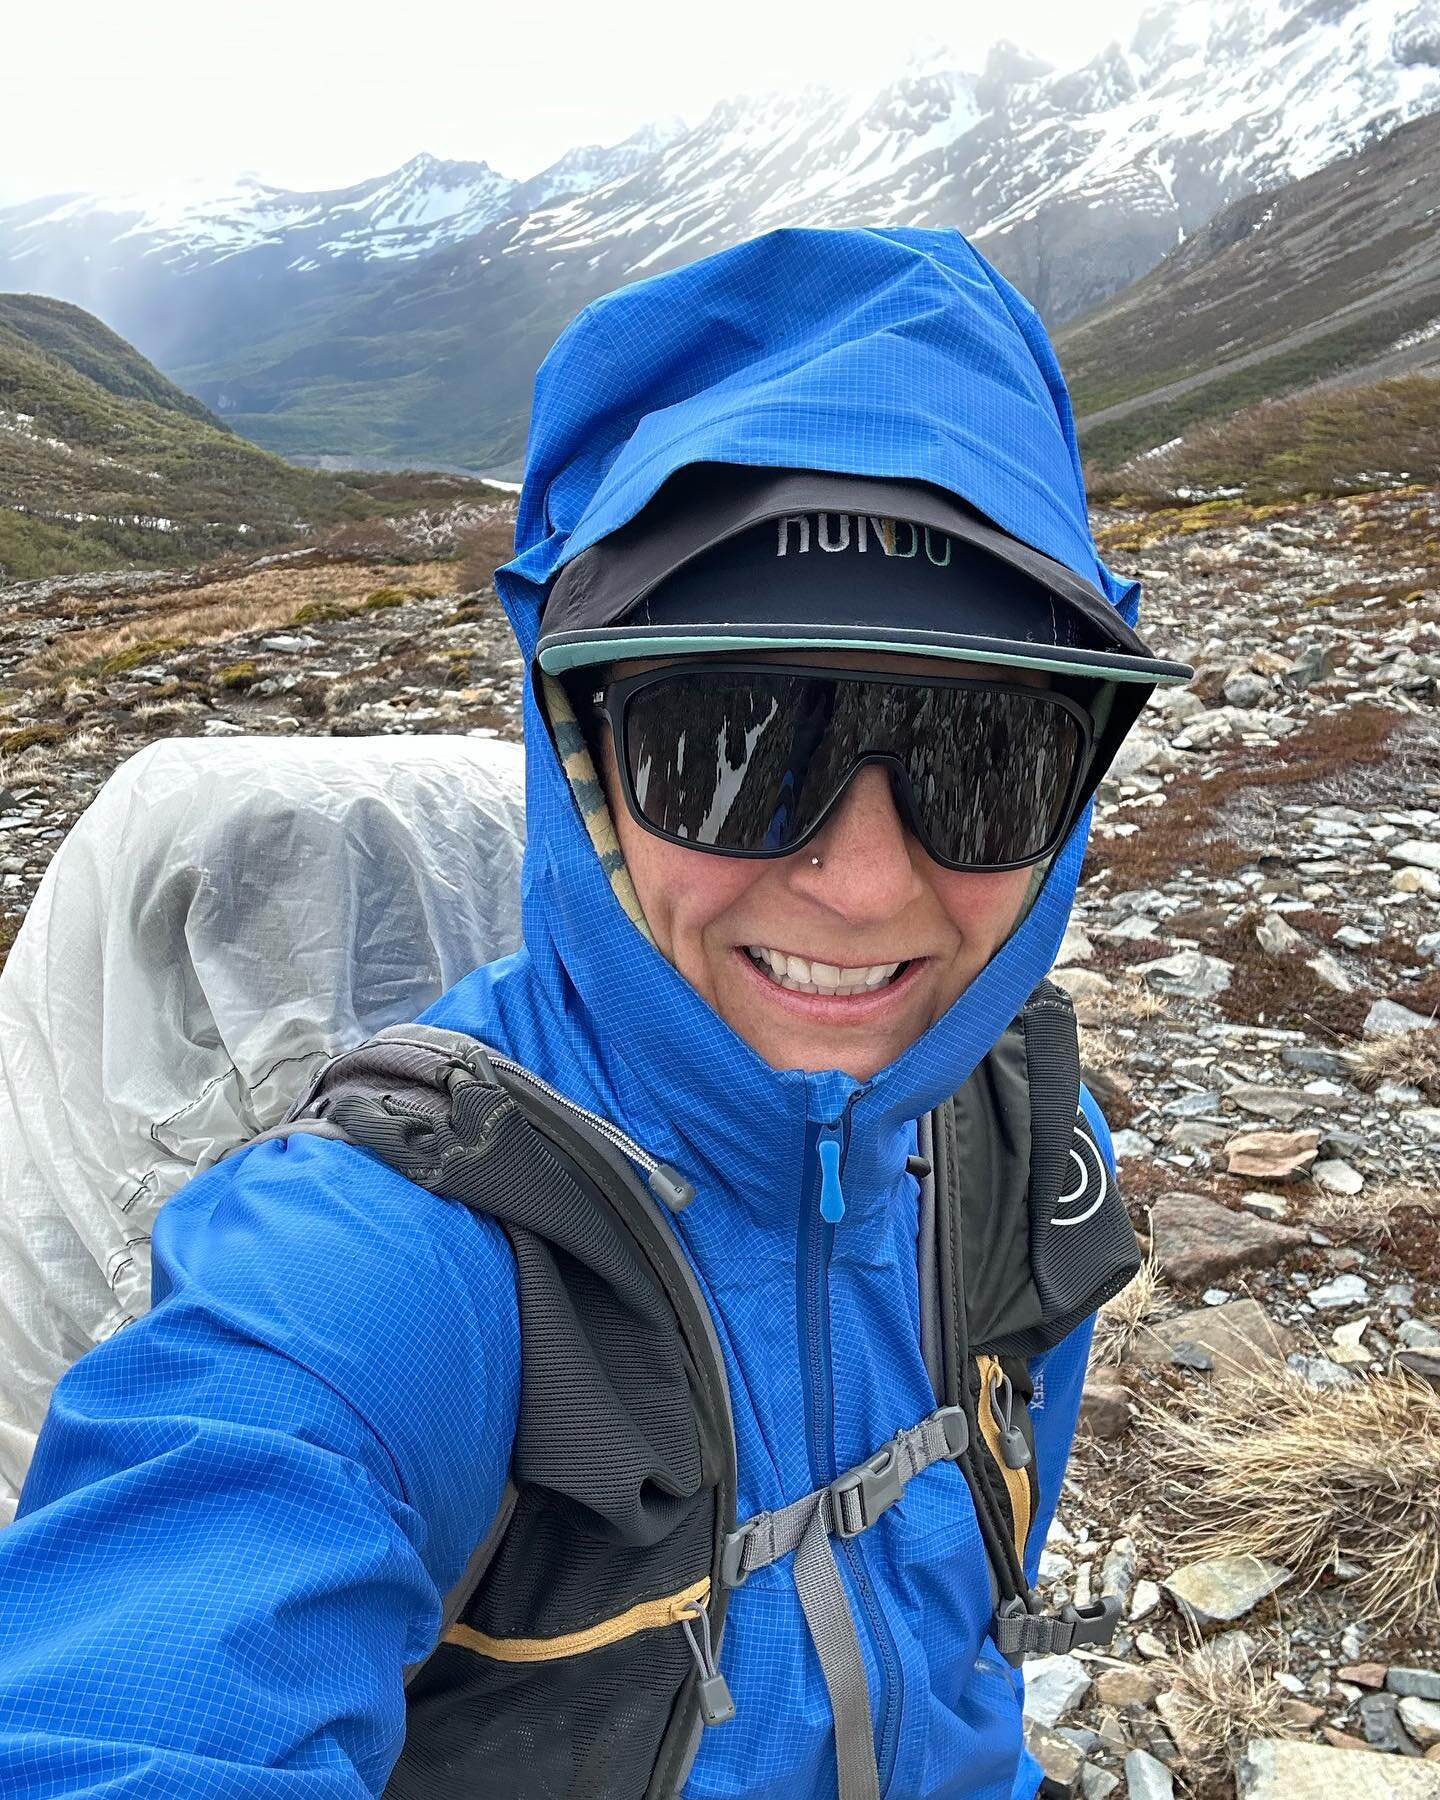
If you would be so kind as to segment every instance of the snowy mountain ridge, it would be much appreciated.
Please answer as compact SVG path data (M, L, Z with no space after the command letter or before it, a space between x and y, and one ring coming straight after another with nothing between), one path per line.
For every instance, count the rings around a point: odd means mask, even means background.
M399 169L341 191L299 194L248 177L223 189L117 201L77 195L0 209L0 285L51 293L97 313L242 431L287 455L426 455L488 469L511 467L523 437L530 378L550 340L581 305L623 283L775 227L936 226L962 229L1056 328L1135 281L1233 202L1286 186L1440 108L1440 0L1185 0L1149 7L1125 44L1110 43L1077 67L1058 68L1002 39L974 69L951 45L930 43L877 64L873 81L724 98L693 125L677 119L644 127L619 144L578 146L525 182L475 163L417 155Z

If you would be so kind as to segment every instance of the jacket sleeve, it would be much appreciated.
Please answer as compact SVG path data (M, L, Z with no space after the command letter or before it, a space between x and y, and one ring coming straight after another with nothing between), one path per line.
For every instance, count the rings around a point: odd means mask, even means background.
M403 1667L434 1647L443 1599L496 1510L509 1464L518 1403L519 1338L513 1257L499 1227L412 1185L360 1150L302 1135L259 1145L190 1182L155 1221L153 1310L81 1359L57 1386L15 1520L0 1535L0 1792L42 1796L171 1796L293 1800L379 1795L404 1739Z

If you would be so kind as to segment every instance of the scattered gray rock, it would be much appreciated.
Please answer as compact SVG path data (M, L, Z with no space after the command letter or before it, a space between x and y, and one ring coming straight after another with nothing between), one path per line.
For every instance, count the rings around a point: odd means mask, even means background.
M1396 1337L1404 1348L1419 1349L1440 1348L1440 1328L1426 1320L1412 1318L1401 1323L1396 1330Z
M1363 1031L1366 1036L1391 1035L1427 1028L1435 1022L1432 1017L1420 1014L1389 1000L1382 999L1374 1002L1363 1023Z
M1338 1275L1331 1281L1309 1291L1307 1298L1310 1305L1325 1310L1344 1308L1366 1303L1369 1293L1369 1284L1363 1276L1352 1273Z
M1342 1195L1355 1195L1364 1188L1364 1177L1350 1165L1341 1159L1326 1159L1315 1164L1311 1172L1314 1180L1327 1191Z
M1162 992L1202 999L1227 990L1230 984L1232 965L1219 958L1194 950L1183 950L1171 956L1138 965L1137 971L1148 984Z
M1440 841L1407 840L1385 849L1385 854L1388 859L1403 865L1440 872Z
M1440 1702L1429 1700L1416 1696L1405 1696L1398 1700L1398 1711L1402 1725L1413 1741L1423 1750L1440 1743Z
M1129 1602L1138 1566L1137 1546L1132 1538L1124 1535L1114 1541L1102 1565L1100 1592L1103 1596L1118 1599L1123 1610Z
M1311 1386L1324 1389L1355 1386L1359 1378L1350 1370L1330 1358L1317 1354L1293 1352L1286 1359L1289 1367Z
M1143 1749L1134 1749L1126 1756L1124 1767L1129 1800L1174 1800L1174 1779L1166 1766Z
M1248 1554L1207 1559L1180 1567L1161 1583L1185 1614L1201 1626L1230 1623L1249 1614L1259 1603L1291 1579L1291 1571L1278 1564Z
M1080 1790L1084 1800L1110 1800L1120 1785L1119 1777L1096 1765L1087 1764L1081 1773Z
M1432 1701L1440 1701L1440 1671L1397 1667L1391 1667L1386 1674L1385 1687L1393 1694L1404 1697L1413 1696Z
M1440 1765L1368 1755L1361 1752L1284 1739L1256 1739L1247 1744L1239 1762L1236 1779L1237 1800L1349 1800L1440 1800Z
M1305 943L1304 936L1288 923L1280 913L1267 912L1258 923L1255 930L1256 938L1262 948L1270 955L1290 955L1298 951Z
M1024 1729L1026 1746L1039 1764L1052 1787L1050 1791L1057 1795L1073 1796L1080 1791L1079 1785L1085 1754L1057 1732L1035 1720L1027 1718Z
M1147 1617L1156 1610L1160 1602L1161 1592L1159 1584L1147 1579L1141 1579L1136 1585L1127 1616L1130 1622L1135 1623Z
M1027 1718L1052 1728L1079 1704L1091 1687L1091 1675L1075 1656L1065 1654L1030 1659L1024 1666L1024 1713Z
M1399 1699L1388 1691L1363 1694L1357 1708L1362 1729L1367 1741L1380 1750L1414 1756L1418 1753L1399 1718Z

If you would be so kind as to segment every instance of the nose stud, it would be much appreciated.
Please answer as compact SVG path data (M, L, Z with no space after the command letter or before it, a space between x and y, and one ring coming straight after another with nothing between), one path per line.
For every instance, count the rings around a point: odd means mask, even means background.
M822 858L818 856L812 856L811 860L812 866L818 868L822 866Z

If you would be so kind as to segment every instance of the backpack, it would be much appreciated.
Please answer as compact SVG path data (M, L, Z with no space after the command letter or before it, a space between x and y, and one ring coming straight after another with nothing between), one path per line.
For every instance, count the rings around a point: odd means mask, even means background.
M500 1790L518 1800L666 1800L681 1790L705 1727L724 1724L735 1708L718 1663L729 1595L756 1569L793 1554L794 1579L834 1709L839 1800L879 1800L865 1668L830 1542L868 1530L920 1471L945 1458L958 1462L974 1500L996 1605L991 1637L1007 1661L1111 1640L1119 1608L1109 1598L1045 1614L1025 1578L1025 1547L1038 1502L1028 1358L1054 1345L1132 1278L1140 1261L1133 1229L1078 1102L1079 1070L1074 1010L1060 989L1044 981L962 1088L918 1125L919 1239L922 1345L937 1404L821 1491L743 1521L736 1518L736 1463L725 1367L706 1303L665 1215L690 1204L694 1190L619 1129L468 1035L421 1025L394 1026L326 1063L283 1122L251 1142L305 1131L358 1145L441 1199L489 1214L505 1229L517 1262L521 1322L521 1400L512 1467L500 1510L447 1599L435 1651L406 1672L407 1734L385 1800L423 1800Z

